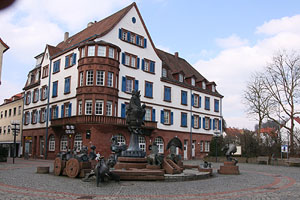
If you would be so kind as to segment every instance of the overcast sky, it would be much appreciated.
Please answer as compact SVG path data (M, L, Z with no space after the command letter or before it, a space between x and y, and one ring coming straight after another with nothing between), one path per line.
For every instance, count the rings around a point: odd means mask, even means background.
M282 49L292 49L298 51L300 47L300 1L296 0L225 0L191 0L187 1L177 0L138 0L136 2L156 47L172 53L179 52L179 56L186 59L190 63L205 77L210 81L215 81L219 92L224 95L223 104L223 114L228 126L253 129L256 122L245 114L245 109L242 103L242 94L246 84L253 72L261 70L271 59L273 54ZM131 0L19 0L8 9L0 11L0 37L10 48L4 55L3 61L2 82L0 89L0 102L14 94L21 92L27 78L27 74L35 65L34 57L44 51L46 44L57 45L63 38L64 32L68 31L71 36L85 28L88 22L100 20L130 4Z

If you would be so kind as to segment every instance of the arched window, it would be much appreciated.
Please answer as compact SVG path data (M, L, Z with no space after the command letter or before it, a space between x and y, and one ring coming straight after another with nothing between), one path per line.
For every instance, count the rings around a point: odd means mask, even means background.
M125 138L122 134L118 134L117 136L116 134L118 144L121 145L126 144Z
M74 146L78 152L79 151L82 149L82 138L81 134L76 134L74 140Z
M146 142L144 137L142 136L138 136L139 148L145 152L146 152Z
M164 153L164 143L162 138L160 137L156 137L154 141L157 145L158 147L159 153Z
M54 135L50 135L49 140L49 151L55 151L55 139Z
M67 151L68 139L67 135L63 135L61 138L60 143L60 151Z

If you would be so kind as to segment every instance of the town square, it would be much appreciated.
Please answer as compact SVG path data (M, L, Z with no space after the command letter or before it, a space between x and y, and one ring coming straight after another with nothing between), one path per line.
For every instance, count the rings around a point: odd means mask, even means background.
M153 0L149 1L115 0L60 1L36 0L7 0L0 3L0 199L299 199L300 137L300 31L299 1L291 0L287 3L268 1L205 1Z

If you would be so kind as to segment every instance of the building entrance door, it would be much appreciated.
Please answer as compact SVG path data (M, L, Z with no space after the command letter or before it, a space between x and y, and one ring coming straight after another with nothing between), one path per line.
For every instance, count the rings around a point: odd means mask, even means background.
M192 146L192 157L195 157L195 145L196 141L194 140L193 139Z
M187 155L188 145L188 140L184 140L184 160L187 160L188 159L188 155L187 157L188 153Z

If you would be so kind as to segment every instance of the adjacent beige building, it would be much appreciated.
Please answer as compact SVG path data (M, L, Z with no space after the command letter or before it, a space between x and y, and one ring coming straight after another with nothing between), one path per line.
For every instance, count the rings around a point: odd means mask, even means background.
M3 42L1 38L0 39L0 86L1 84L1 77L2 67L2 63L3 53L9 49L8 45L7 45Z
M15 156L19 156L22 154L21 141L22 129L23 107L23 95L24 94L20 93L13 96L9 99L5 99L3 104L1 105L0 106L0 146L7 148L9 153L8 154L9 157L13 157L14 141L13 126L11 125L12 121L19 122L20 126L20 131L17 133L16 142L17 155Z

